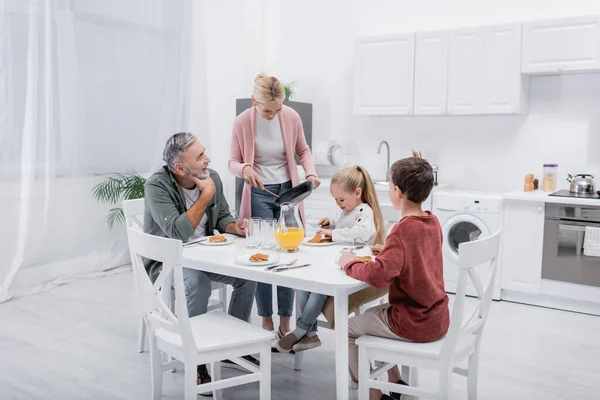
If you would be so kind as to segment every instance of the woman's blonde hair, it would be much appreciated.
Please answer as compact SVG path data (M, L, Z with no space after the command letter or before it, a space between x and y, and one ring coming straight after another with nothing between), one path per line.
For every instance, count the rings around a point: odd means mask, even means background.
M263 73L261 73L256 76L253 94L255 100L261 102L278 101L282 102L285 98L285 91L284 86L278 78L267 75Z
M347 167L340 170L333 176L331 183L340 184L345 192L354 193L357 188L361 188L361 201L369 205L373 211L374 219L376 230L375 244L384 245L386 236L385 228L382 214L373 182L365 168L357 165L351 167Z

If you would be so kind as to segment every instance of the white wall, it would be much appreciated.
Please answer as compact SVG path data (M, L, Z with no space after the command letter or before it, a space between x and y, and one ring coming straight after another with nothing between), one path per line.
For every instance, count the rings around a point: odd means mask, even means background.
M254 82L254 77L264 69L263 20L263 1L253 1L240 0L233 2L204 1L204 12L200 15L196 15L196 23L204 28L196 31L195 42L205 39L206 43L205 57L207 76L207 92L205 97L208 102L208 127L209 143L206 147L212 160L211 167L218 171L223 181L230 205L234 205L234 179L228 171L227 165L229 158L233 122L236 115L236 98L245 98L250 97ZM200 138L206 137L205 133L195 132ZM192 71L196 69L193 63Z
M432 162L440 166L440 181L454 184L456 188L501 191L521 189L525 173L541 174L543 163L559 163L560 180L568 173L600 173L600 74L537 77L532 80L529 114L522 116L365 117L352 115L354 38L367 35L441 29L594 14L600 14L600 2L593 0L568 1L554 0L512 0L500 2L468 0L390 1L323 1L285 2L278 5L281 20L267 19L266 23L277 25L279 33L271 32L271 40L267 41L266 70L285 80L299 80L298 100L314 103L313 142L331 139L355 141L361 149L355 161L366 165L376 179L385 175L385 156L376 154L377 142L385 139L391 144L391 161L410 155L411 148L419 149Z

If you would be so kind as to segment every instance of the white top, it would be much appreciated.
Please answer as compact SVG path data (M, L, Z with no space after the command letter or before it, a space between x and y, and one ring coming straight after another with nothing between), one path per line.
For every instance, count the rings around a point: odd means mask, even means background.
M330 219L330 225L329 229L333 229L332 236L334 242L353 242L354 239L360 239L373 246L376 235L376 230L373 212L370 206L366 202L358 205L351 211L347 212L343 212L341 216L336 220Z
M254 168L264 184L278 184L287 182L291 179L288 169L288 165L282 136L279 116L277 114L273 120L266 120L256 110L256 132L255 149Z
M184 195L187 209L189 209L195 202L198 198L200 194L199 188L197 186L193 189L189 190L184 188L180 186ZM205 212L199 224L195 230L194 234L188 239L191 240L197 239L201 237L206 236L206 228L208 221L207 213Z

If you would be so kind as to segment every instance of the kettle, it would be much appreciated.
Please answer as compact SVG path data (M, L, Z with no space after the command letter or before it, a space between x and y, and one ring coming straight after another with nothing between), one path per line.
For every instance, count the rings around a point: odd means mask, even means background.
M574 176L568 173L567 181L570 182L570 192L580 194L593 194L595 191L594 176L587 174L578 174Z

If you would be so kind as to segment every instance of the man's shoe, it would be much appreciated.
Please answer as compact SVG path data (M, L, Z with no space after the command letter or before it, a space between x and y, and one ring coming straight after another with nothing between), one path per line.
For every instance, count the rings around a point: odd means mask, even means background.
M208 372L207 368L205 364L201 365L198 365L197 370L197 385L205 384L207 383L211 383L212 381L211 377ZM212 391L210 392L198 393L202 396L208 397L212 397L213 395Z

